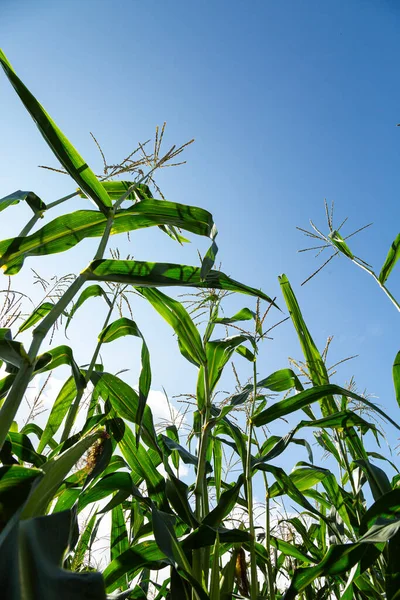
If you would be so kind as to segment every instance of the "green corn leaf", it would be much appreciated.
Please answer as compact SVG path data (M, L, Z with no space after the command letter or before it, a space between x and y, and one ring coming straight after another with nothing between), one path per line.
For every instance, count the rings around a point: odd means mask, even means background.
M75 361L72 349L66 345L62 345L47 351L38 357L35 369L35 374L37 374L50 371L62 365L67 364L71 367L72 374L74 378L77 389L80 389L85 386L85 382L84 377Z
M351 259L355 258L350 249L343 238L338 231L335 230L329 234L329 238L332 244L333 245L343 254L347 257Z
M53 405L45 427L38 446L38 453L42 452L52 439L59 429L66 415L76 396L77 390L74 378L71 376L64 384L59 393Z
M21 366L24 361L28 361L28 356L22 344L22 343L13 340L12 337L11 330L7 328L0 328L0 358L8 364L18 368Z
M177 428L176 425L172 424L167 426L165 431L168 438L179 444L179 433ZM175 469L179 469L179 454L176 449L172 451L171 455L171 459Z
M217 318L213 319L213 323L225 324L229 324L238 322L251 320L256 318L256 313L248 308L245 307L231 317L221 318Z
M28 423L22 427L21 432L27 435L32 434L36 435L39 441L43 435L43 429L35 423ZM58 445L56 441L54 439L50 439L48 443L49 447L53 450Z
M218 534L220 540L220 544L226 544L228 548L238 543L241 545L245 542L248 542L250 538L250 534L246 531L242 529L228 529L224 527L220 527L216 529L203 524L201 524L198 528L191 532L182 542L182 546L186 552L213 545L215 542L217 534Z
M69 141L57 126L48 114L19 78L16 74L2 50L0 50L0 63L6 75L29 113L36 124L40 132L51 149L64 168L89 198L95 202L100 210L106 214L112 203L105 189L88 165Z
M102 397L104 401L109 400L113 408L118 416L139 425L138 415L140 418L139 405L139 396L135 390L125 382L116 376L108 373L93 373L91 379L97 393ZM157 451L158 450L157 441L157 437L150 408L146 404L143 413L143 418L141 421L143 438L146 444Z
M162 451L167 455L169 455L176 451L179 455L182 460L185 464L190 464L197 467L198 463L198 459L195 455L191 454L188 450L172 439L167 436L160 434L158 437L159 445ZM212 467L208 464L205 471L210 471Z
M47 255L67 251L85 238L99 237L103 235L107 222L107 217L99 211L82 210L58 217L27 237L9 239L0 242L0 263L7 274L11 275L17 273L21 268L25 259L29 256ZM121 209L116 212L110 232L111 235L127 232L163 224L175 225L196 234L209 237L213 231L212 215L208 211L195 207L182 205L166 201L152 200L148 199L140 202L128 209Z
M8 375L0 381L0 399L4 398L7 394L13 383L15 379L15 374L13 373Z
M47 461L43 467L45 474L33 491L24 507L21 517L25 519L45 514L48 505L60 485L76 463L81 457L98 439L102 433L100 430L81 439L75 444L56 457Z
M102 184L111 199L115 201L125 194L130 187L137 186L130 193L126 200L135 200L137 201L152 198L153 196L149 187L145 184L138 184L133 181L126 181L110 180L108 181L103 181ZM77 191L82 198L88 197L80 190Z
M321 386L329 383L329 379L325 364L313 340L304 320L298 303L295 295L286 275L281 275L279 279L282 292L294 326L296 330L303 353L305 357L310 378L314 386ZM336 411L336 405L332 396L322 397L320 402L321 410L324 416Z
M370 485L372 494L375 501L379 499L382 495L389 493L391 490L391 485L387 475L385 471L373 464L368 460L362 459L358 459L354 462L362 468Z
M299 491L306 491L312 488L323 480L327 475L327 471L319 469L318 467L301 467L293 470L289 475L290 478ZM270 498L281 495L286 492L279 483L275 482L269 489Z
M132 482L137 486L145 480L147 486L148 492L151 497L162 509L168 508L168 504L165 493L165 480L160 473L157 468L162 462L161 453L153 438L152 442L154 449L150 447L147 452L141 443L137 445L132 432L128 426L120 418L114 418L114 424L112 428L113 437L117 440L122 454L131 469ZM143 438L146 442L145 433L146 413L143 420ZM110 413L116 415L114 408Z
M30 463L36 467L41 467L46 459L38 453L35 450L28 436L25 433L9 432L6 439L5 445L2 450L7 451L7 445L10 444L10 452L18 457L21 461Z
M399 351L396 356L393 366L393 379L395 390L395 391L397 402L400 408L400 351Z
M185 483L180 480L171 473L170 472L166 481L166 495L171 506L182 521L191 527L197 527L198 523L188 500L189 488Z
M213 455L214 475L216 494L217 501L219 500L221 492L222 472L222 443L220 439L214 437L213 442Z
M0 585L4 595L9 600L31 599L52 600L56 598L63 600L69 600L73 598L77 600L106 600L104 585L101 574L94 572L88 572L81 574L64 569L63 562L74 532L77 527L76 519L73 511L63 511L37 518L24 520L14 519L2 533L0 540Z
M211 270L203 282L200 275L200 268L196 267L171 263L157 263L137 261L109 260L105 259L92 262L84 272L90 280L119 282L139 286L153 287L172 286L179 286L220 289L234 292L238 292L260 298L276 306L270 298L260 290L255 289L235 281L220 271Z
M284 600L295 600L298 594L300 593L318 577L328 577L337 575L348 571L361 560L366 550L366 546L359 544L339 544L331 546L324 557L319 564L313 567L297 569L291 582L290 586L285 593Z
M238 346L240 347L236 348L236 352L245 358L250 362L254 362L256 359L256 357L254 353L250 351L247 347L243 346Z
M110 545L111 561L115 559L129 548L129 543L124 514L121 506L119 505L112 509L111 514L111 530Z
M65 332L66 331L73 317L76 312L82 305L85 301L92 297L102 296L110 307L110 302L106 293L101 286L97 284L93 284L85 289L80 295L77 301L73 306L69 313L65 328Z
M179 575L189 582L191 586L194 590L199 600L209 600L209 596L192 574L192 570L187 558L176 536L174 529L174 524L175 518L169 514L160 511L153 507L152 512L152 519L154 536L159 547L170 560L172 564L176 564Z
M10 520L13 515L26 500L31 490L33 483L43 476L43 471L35 468L29 468L15 464L9 464L0 467L0 522L2 530Z
M141 369L139 379L139 389L137 413L135 419L137 426L137 443L138 441L145 408L151 384L151 377L150 356L148 348L144 338L136 323L130 319L123 317L109 325L99 334L99 342L104 343L108 343L127 335L131 335L140 338L142 342L141 357Z
M265 425L275 420L292 413L309 405L327 396L340 395L346 396L360 402L373 409L396 428L400 430L400 426L396 423L383 411L377 406L370 402L366 399L351 391L334 384L317 386L299 393L274 404L254 417L252 421L255 426Z
M230 488L223 492L215 508L209 512L203 520L203 524L209 526L207 527L215 528L220 526L223 520L232 510L236 504L239 494L244 482L244 476L240 475L236 483L229 487Z
M82 492L79 498L78 507L79 512L83 511L89 504L100 501L114 493L119 492L127 492L127 497L131 495L133 490L132 479L129 473L123 472L117 472L104 475L96 484Z
M206 343L206 352L209 394L213 394L212 393L222 374L224 367L231 357L236 348L250 337L246 335L237 335L223 339L212 341ZM199 411L203 408L206 400L205 395L205 370L202 365L198 373L197 387L197 400Z
M202 280L204 280L209 272L213 268L218 250L218 247L214 239L212 244L208 250L202 261L200 275ZM216 235L216 229L215 232L210 236L214 238Z
M290 369L283 369L275 372L261 380L257 381L257 389L265 388L276 392L285 391L292 388L296 388L298 390L302 389L301 383L295 373ZM244 403L252 392L253 388L253 384L247 384L240 393L234 395L231 399L230 405L234 406L239 405Z
M197 366L204 364L206 357L200 335L188 313L181 303L173 299L156 289L144 288L139 287L138 290L145 299L148 300L157 311L167 322L173 329L177 337L180 350L185 358Z
M379 280L381 284L385 284L389 276L395 265L400 257L400 232L396 238L393 242L389 250L388 254L380 272L379 276Z
M25 331L33 326L43 318L51 311L54 306L54 304L50 302L44 302L34 310L28 318L20 325L19 329L19 333Z
M34 192L30 191L23 191L19 190L1 199L0 200L0 212L12 205L16 205L21 201L25 201L35 214L39 213L39 214L46 210L46 205Z
M80 537L75 550L71 570L74 571L79 571L82 566L84 566L84 560L89 546L90 540L96 521L97 516L95 512L90 518L87 523Z
M125 574L131 580L144 568L148 568L152 570L158 570L164 568L170 564L165 555L159 548L155 541L149 540L132 546L109 564L103 572L103 576L106 587L109 593L115 590L118 586L118 582Z
M302 386L296 374L290 369L282 369L273 373L264 379L257 381L257 387L262 388L266 388L270 390L275 392L279 392L286 391L290 389L295 388L297 391L302 390Z

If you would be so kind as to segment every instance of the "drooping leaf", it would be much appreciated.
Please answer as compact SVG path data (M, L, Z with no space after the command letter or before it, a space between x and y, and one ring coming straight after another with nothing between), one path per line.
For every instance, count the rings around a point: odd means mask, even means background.
M41 467L45 461L45 458L36 452L28 436L23 433L12 432L10 431L7 436L5 443L6 448L9 443L10 445L10 452L19 458L21 461L30 463L36 467ZM5 450L4 445L2 450Z
M35 374L47 372L56 368L67 363L71 368L77 389L81 389L85 385L84 378L74 358L72 349L66 345L60 345L55 348L48 350L43 354L38 357L35 369Z
M0 358L8 364L18 368L22 365L23 362L28 360L28 356L24 348L22 343L14 340L12 338L11 330L7 328L0 328Z
M135 322L125 317L121 318L107 326L99 335L99 342L104 343L108 343L127 335L131 335L140 338L142 342L141 357L141 369L139 379L139 389L137 413L135 419L137 426L137 443L145 408L151 384L151 377L150 356L148 348L144 338L140 330Z
M299 393L274 404L255 416L252 420L254 425L258 426L265 425L275 420L292 413L309 405L327 396L338 395L343 395L358 401L373 409L396 428L400 430L400 426L396 423L382 410L377 406L366 399L351 391L334 384L327 384L329 385L316 386Z
M153 287L172 286L182 286L219 289L241 293L261 298L269 303L276 304L263 292L240 283L232 279L220 271L211 270L203 281L200 275L200 268L196 267L171 263L157 263L137 261L109 260L105 259L92 262L85 272L90 280L119 282L139 286Z
M157 289L145 288L140 287L138 290L152 305L173 329L177 337L180 350L184 357L197 366L204 364L206 357L200 335L190 316L182 304L166 295Z
M47 208L45 204L35 193L31 191L27 191L17 190L17 191L1 199L0 200L0 212L12 205L18 204L21 201L25 201L35 214L43 212Z
M321 562L317 566L306 568L300 568L296 570L289 587L285 593L283 599L286 600L295 600L298 594L302 591L317 578L322 576L327 577L337 575L349 570L360 561L366 550L366 545L356 544L337 544L330 547Z
M20 333L28 329L33 326L43 318L51 311L54 306L53 302L44 302L34 310L28 318L20 325L19 330Z
M0 50L0 63L6 75L29 113L36 124L40 132L51 149L64 168L89 198L95 202L100 210L106 214L112 203L105 189L88 165L69 141L57 126L48 114L19 78L16 74L2 50Z
M380 272L379 276L379 280L381 284L385 284L389 276L395 265L400 257L400 232L396 238L393 242L389 250L388 254Z
M214 323L224 324L228 324L255 319L256 317L256 313L248 308L245 307L239 311L231 317L217 318L213 319Z
M100 394L104 401L109 400L117 415L134 423L139 425L138 417L140 417L139 408L139 396L135 390L125 382L116 376L108 373L93 373L91 379L95 387L95 391ZM147 405L144 407L143 418L141 422L143 430L142 434L145 442L148 446L157 450L157 438L150 408Z
M72 511L64 511L36 518L21 520L14 518L3 531L0 537L0 584L3 597L12 600L40 598L42 600L52 600L56 597L60 600L69 600L73 598L77 600L106 600L104 585L101 574L94 572L88 572L81 574L62 568L63 560L77 526L75 516Z
M18 272L21 268L25 259L29 256L47 255L67 251L85 238L99 237L103 235L107 222L107 216L97 211L82 210L58 217L30 235L23 237L12 238L0 242L0 262L4 269L6 274L12 275ZM212 235L213 227L212 217L209 212L197 207L188 206L166 201L148 199L140 202L129 208L116 211L110 233L112 235L163 224L172 224L196 234L206 236Z
M77 301L73 306L69 313L65 328L65 332L66 331L74 315L79 308L83 303L91 297L103 296L108 305L110 306L110 302L106 293L101 286L97 284L93 284L85 289L80 295Z

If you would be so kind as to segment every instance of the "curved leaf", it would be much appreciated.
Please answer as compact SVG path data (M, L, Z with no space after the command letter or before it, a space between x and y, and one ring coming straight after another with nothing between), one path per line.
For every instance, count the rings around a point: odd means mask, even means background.
M104 259L92 262L84 272L90 280L121 282L138 286L154 287L171 286L181 286L220 289L234 292L238 292L260 298L272 304L278 308L271 298L261 291L245 285L232 279L220 271L211 270L203 281L200 274L201 268L171 263L157 263L137 261L111 260Z
M31 235L0 241L0 262L6 274L12 275L19 272L26 258L30 256L47 255L67 251L85 238L99 237L103 235L107 222L107 216L97 211L81 210L56 218ZM199 235L208 236L213 235L214 227L211 214L207 211L197 207L188 206L166 201L149 199L142 201L127 209L121 209L116 212L110 232L111 235L127 232L158 225L173 225Z
M385 284L385 283L394 267L400 257L400 232L396 238L393 242L389 250L388 254L380 272L379 276L379 280L381 284Z
M81 294L69 313L65 328L65 332L66 331L74 315L83 303L91 297L103 296L108 305L110 306L110 302L106 293L101 286L97 284L93 284L85 289Z
M254 417L252 421L255 426L265 425L273 421L305 407L314 402L329 395L339 395L348 397L358 401L368 406L378 413L400 431L400 426L396 423L382 410L377 406L366 399L351 391L334 384L317 386L299 393L274 404Z
M51 149L64 168L75 181L88 197L92 199L102 212L107 213L112 204L110 199L105 189L93 172L48 114L19 78L16 74L2 50L0 50L0 63L4 71L25 107L35 122L40 132Z
M52 309L54 306L54 304L50 302L44 302L34 310L28 318L20 325L19 329L19 333L25 331L34 325L47 315Z
M74 378L71 376L64 384L59 393L53 405L44 430L39 442L38 451L39 453L43 451L46 446L51 440L60 427L66 415L76 396L77 390Z
M190 316L182 304L166 295L157 289L143 288L137 288L141 295L147 299L157 311L172 327L177 336L180 350L187 360L197 366L204 364L206 357L200 335Z
M47 208L45 203L32 191L27 191L17 190L17 191L1 199L0 200L0 212L4 210L9 206L17 204L21 201L25 201L35 214L43 212Z

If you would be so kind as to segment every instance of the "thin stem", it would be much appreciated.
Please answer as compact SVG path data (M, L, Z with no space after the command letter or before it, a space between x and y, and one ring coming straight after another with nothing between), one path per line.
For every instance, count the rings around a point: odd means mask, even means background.
M84 272L78 276L53 308L34 331L31 345L28 354L28 358L20 368L12 387L0 411L0 450L6 439L7 435L21 403L30 380L34 372L37 354L44 339L53 325L86 282L90 272ZM98 250L95 257L97 259L101 258L100 250L104 253L110 233L115 213L115 207L108 216L106 227L100 242ZM119 201L118 200L115 206L118 207Z
M249 543L250 549L250 565L251 573L250 596L250 600L257 600L258 592L257 571L255 549L255 532L253 510L253 497L252 476L251 453L253 429L252 419L254 414L257 392L257 380L256 359L253 364L253 395L250 412L247 447L246 464L246 487L247 505L249 520L250 539Z
M81 388L77 390L77 394L75 399L69 410L61 439L61 443L68 439L75 421L79 406L85 390L90 380L92 374L103 342L99 339L94 352L89 366L85 376L85 383ZM102 330L106 328L111 318L112 314L119 291L119 287L117 290L111 303L105 320L103 325Z
M269 600L275 600L275 595L274 576L272 564L271 559L271 536L270 513L270 500L268 480L267 475L265 471L262 472L264 481L266 504L266 523L265 521L266 533L265 542L267 558L267 578L269 593ZM256 442L259 453L260 451L260 445L258 441L256 433L254 431L254 435Z
M204 374L205 402L204 413L202 423L202 429L198 457L197 475L196 480L194 493L195 497L195 514L196 518L200 523L209 510L207 483L206 478L206 461L209 436L212 425L210 420L211 406L211 401L208 377L208 367L206 363L203 368ZM202 585L204 573L204 581L208 583L208 578L209 564L206 564L204 548L200 548L193 551L193 574Z
M355 259L351 259L353 263L371 275L380 287L388 297L400 313L400 304L394 297L386 287L383 283L381 283L379 279L375 273L369 268L359 262Z
M43 216L41 213L35 213L33 217L32 217L21 231L17 237L25 237L31 230L35 225L39 219Z
M72 198L78 195L80 193L77 191L74 192L66 196L59 198L61 199L56 200L51 203L47 204L47 206L46 210L48 210Z
M29 233L35 225L39 219L43 217L44 212L65 201L69 199L78 195L78 192L74 192L55 201L47 205L45 209L41 212L38 212L32 217L21 231L17 237L24 237L29 234Z

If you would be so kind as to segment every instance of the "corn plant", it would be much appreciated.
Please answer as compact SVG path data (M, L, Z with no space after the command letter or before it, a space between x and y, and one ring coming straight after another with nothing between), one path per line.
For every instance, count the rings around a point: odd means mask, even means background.
M178 154L174 147L160 158L160 138L156 138L155 151L140 162L129 157L120 165L104 165L104 176L97 177L15 73L4 54L0 53L3 70L65 172L71 176L79 190L47 204L32 191L17 191L0 200L0 211L24 201L34 214L17 237L0 242L0 259L5 275L17 274L31 258L66 251L87 237L100 239L92 260L78 275L66 277L56 293L44 285L44 300L21 319L19 296L10 294L0 335L0 357L8 373L0 382L0 584L5 598L16 599L84 598L226 600L235 597L259 599L397 598L400 576L396 558L400 537L398 470L392 480L374 461L389 459L364 447L373 435L379 443L379 429L352 409L350 401L359 402L399 430L399 426L381 409L351 389L331 383L325 362L305 324L296 296L286 276L279 277L282 294L304 356L299 373L286 367L269 374L259 349L268 333L267 321L279 305L260 289L240 283L215 268L217 230L209 211L153 197L159 190L153 176ZM172 327L180 354L198 370L188 416L192 420L188 437L172 422L157 430L148 401L152 378L151 352L126 298L131 291L145 301ZM138 261L107 254L110 236L154 226L180 243L182 230L211 239L211 246L198 266ZM79 366L69 345L50 346L52 331L62 318L66 330L79 317L81 306L96 297L104 301L104 322L88 364ZM72 373L56 396L43 429L31 418L20 428L20 409L29 383L42 374L48 374L66 364ZM99 360L104 346L129 335L140 340L140 372L137 390ZM219 402L217 394L221 377L234 357L249 367L248 380ZM159 290L163 287L194 288L205 322L199 323L189 306ZM224 316L225 294L240 293L258 299L254 310L246 306L231 316ZM48 211L77 195L96 205L49 220ZM96 540L105 521L109 520L108 565L96 570ZM298 431L313 430L316 443L330 458L332 469L316 465L308 437L298 437ZM278 462L288 448L299 448L309 460L297 462L290 474ZM301 410L302 418L283 436L273 435L274 423ZM261 483L265 497L263 522L256 515L255 490ZM33 330L28 350L12 333L15 326L26 336ZM274 502L294 502L294 512L276 511ZM239 475L229 472L229 452L239 464ZM180 478L180 466L188 466L191 484ZM399 364L393 373L399 399ZM134 172L132 181L114 178ZM42 217L47 223L36 229Z

